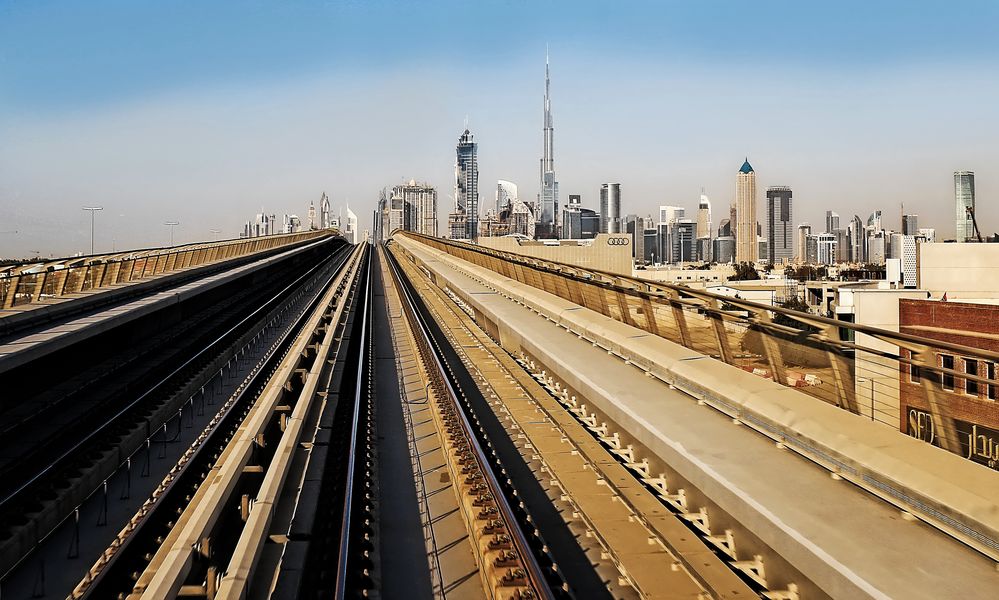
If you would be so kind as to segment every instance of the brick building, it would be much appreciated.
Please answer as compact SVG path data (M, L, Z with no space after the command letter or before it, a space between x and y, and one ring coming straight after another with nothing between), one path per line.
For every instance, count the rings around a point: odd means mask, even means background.
M931 356L923 357L940 367L957 373L935 372L931 373L905 363L901 364L900 387L900 430L940 446L938 420L930 417L929 397L932 392L954 419L962 452L967 458L999 470L999 380L994 384L961 377L961 372L992 381L997 379L997 361L986 355L972 356L933 348ZM901 332L999 354L999 302L959 302L907 299L899 299L899 327ZM903 350L903 357L912 356Z

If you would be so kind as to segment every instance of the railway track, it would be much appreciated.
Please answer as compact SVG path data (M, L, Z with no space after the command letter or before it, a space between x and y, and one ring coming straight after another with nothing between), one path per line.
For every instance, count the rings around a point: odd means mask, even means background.
M195 491L200 487L254 405L291 351L293 343L302 334L302 330L321 304L335 278L343 279L344 269L349 256L343 255L339 266L320 287L320 292L272 344L266 355L239 385L236 390L142 508L119 534L111 548L112 552L101 557L74 591L74 597L91 598L113 597L130 592L135 584L136 574L141 573L177 523L177 519L191 503ZM223 553L224 538L220 537L211 552L212 556Z
M274 351L274 342L305 307L313 304L350 255L345 246L303 273L264 287L266 295L262 301L247 297L243 304L254 302L256 308L237 310L230 306L218 321L224 328L196 338L200 344L192 354L173 347L165 351L175 361L167 368L157 368L123 389L116 401L91 407L88 416L47 437L44 460L37 454L21 462L22 477L5 480L5 490L0 499L0 514L6 530L0 541L19 551L20 559L0 565L5 575L0 578L0 586L31 558L34 550L42 547L57 530L76 527L67 557L80 553L80 516L83 505L104 500L97 525L118 528L122 523L108 521L109 487L122 486L120 501L129 502L134 468L144 476L159 479L163 473L149 472L152 448L165 448L179 440L182 428L213 417L208 411L236 385L241 373L258 362L257 357ZM44 561L39 567L44 591ZM95 424L91 418L111 413ZM227 409L222 408L212 423ZM99 388L99 379L90 384ZM136 495L133 505L142 499Z
M395 285L399 292L403 313L413 333L413 339L428 377L436 416L441 426L446 453L454 472L454 480L474 543L481 576L491 598L556 598L569 596L568 584L563 578L565 571L553 558L539 521L533 518L524 501L526 480L514 473L512 461L501 462L497 445L501 440L494 429L491 435L466 395L475 388L459 378L453 356L448 354L430 315L391 254L386 252Z
M243 597L260 582L268 589L281 579L285 546L293 538L291 522L301 516L296 498L286 489L303 489L308 461L321 448L330 450L329 460L346 466L332 492L339 496L343 517L333 544L317 538L307 552L322 554L330 544L343 550L343 556L353 556L356 535L363 541L364 493L364 466L348 459L348 453L363 445L368 383L366 375L367 248L358 246L317 300L275 344L270 356L253 370L153 495L127 525L73 593L74 598L210 596L215 597ZM353 366L351 377L335 381L334 363ZM353 389L349 402L341 402L343 385ZM334 452L335 441L345 439L352 444ZM353 570L349 560L336 573ZM343 432L337 423L347 423Z
M704 596L715 598L759 598L757 583L730 566L728 554L732 547L731 534L704 533L706 517L691 511L670 512L659 489L666 481L636 447L621 443L618 434L608 432L607 424L579 418L574 409L586 405L572 396L573 407L566 388L552 385L525 368L525 363L510 355L476 322L475 311L451 290L428 277L426 272L400 254L396 257L435 320L476 384L490 400L489 407L550 492L549 497L582 544L612 597L677 598ZM584 592L588 597L598 593L591 587Z

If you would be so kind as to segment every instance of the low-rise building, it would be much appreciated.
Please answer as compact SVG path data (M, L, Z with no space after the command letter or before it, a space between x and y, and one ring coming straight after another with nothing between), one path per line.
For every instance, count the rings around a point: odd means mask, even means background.
M946 294L949 300L962 299L971 299L975 300L999 298L999 244L970 244L921 243L916 246L917 288L928 290L933 298L941 298Z
M633 263L630 234L618 234L598 234L595 238L588 240L532 240L514 236L483 238L477 240L480 246L523 255L621 275L632 275Z
M957 373L938 373L924 372L916 366L905 364L901 370L899 430L936 445L941 445L940 415L935 415L930 402L946 406L948 414L953 421L960 452L969 459L993 469L999 469L999 410L996 403L999 397L996 361L930 348L931 356L920 357L938 367ZM899 314L900 330L905 333L992 352L999 352L999 299L992 298L973 301L901 300ZM997 382L992 384L961 377L961 373ZM973 244L953 244L965 248ZM910 351L902 349L904 355L911 356Z

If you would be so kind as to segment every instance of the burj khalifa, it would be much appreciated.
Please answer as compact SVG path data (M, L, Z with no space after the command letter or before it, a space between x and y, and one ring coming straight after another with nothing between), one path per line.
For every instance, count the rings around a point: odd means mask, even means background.
M554 164L553 137L553 122L551 110L549 60L546 52L545 92L544 97L544 145L540 168L541 182L538 205L537 237L542 238L556 238L559 234L559 220L558 183L556 179Z

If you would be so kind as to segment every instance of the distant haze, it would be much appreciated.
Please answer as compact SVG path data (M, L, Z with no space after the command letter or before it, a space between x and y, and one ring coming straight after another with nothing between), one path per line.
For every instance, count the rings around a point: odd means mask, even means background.
M635 4L523 3L433 3L431 8L387 3L300 2L275 5L178 2L139 7L123 2L66 3L7 3L0 7L0 256L63 255L90 249L90 216L81 206L105 206L96 217L96 251L168 244L168 220L178 221L177 243L209 239L213 228L232 238L256 212L298 214L305 222L310 202L329 192L335 212L348 201L366 229L380 189L411 179L427 181L439 189L442 232L452 200L454 147L466 117L479 145L481 205L492 206L497 178L516 182L525 200L538 194L545 45L550 44L556 168L562 201L581 193L584 205L597 209L599 185L610 181L622 183L622 213L654 214L661 203L683 206L693 215L702 186L713 202L715 229L735 195L735 173L747 155L757 172L761 207L767 185L790 185L794 191L794 220L821 230L829 208L846 219L882 209L886 227L899 228L901 202L941 239L954 236L953 170L976 171L979 222L984 234L999 230L999 84L995 76L999 53L992 29L999 13L993 2L926 3L907 11L843 1L821 11L788 2L756 2L753 14L732 15L733 3Z

